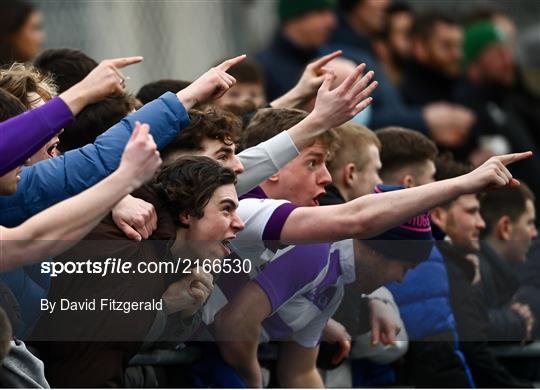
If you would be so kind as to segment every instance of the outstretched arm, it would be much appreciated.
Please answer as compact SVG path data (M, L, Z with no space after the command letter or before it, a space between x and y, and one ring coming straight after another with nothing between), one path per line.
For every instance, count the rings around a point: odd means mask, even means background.
M354 238L363 239L372 237L388 229L396 226L432 208L450 201L464 194L480 192L487 189L519 184L507 169L506 165L528 158L532 155L531 151L493 157L481 166L466 175L413 188L390 192L366 195L341 205L316 207L298 207L288 217L282 228L280 238L282 242L289 243L301 242L306 240L329 241L336 241L348 238Z
M29 111L1 123L0 128L0 154L2 158L0 168L0 176L23 164L25 160L33 154L65 126L69 124L73 119L86 105L94 103L110 95L114 95L123 91L123 80L119 68L142 61L142 57L131 57L103 61L83 80L62 94L41 107Z
M333 74L325 74L324 82L318 91L314 110L303 120L295 126L256 146L243 151L238 156L245 168L244 172L238 176L237 190L240 195L247 192L265 180L284 166L298 155L298 151L309 145L319 136L330 129L338 126L348 121L369 105L372 100L370 96L377 85L377 81L371 82L374 72L369 72L361 78L366 65L362 64L356 68L344 82L334 90L330 91L330 85L333 79Z
M78 196L74 197L40 213L19 226L11 229L0 227L0 271L4 272L17 267L27 265L36 260L55 255L64 251L73 245L93 229L118 201L151 178L161 163L155 143L150 135L148 126L138 124L127 145L118 170L96 185Z
M330 62L341 55L343 51L339 50L326 55L307 65L300 79L296 85L284 95L276 99L270 103L270 106L274 108L297 108L314 98L318 90L324 81L325 77L329 71L324 67Z

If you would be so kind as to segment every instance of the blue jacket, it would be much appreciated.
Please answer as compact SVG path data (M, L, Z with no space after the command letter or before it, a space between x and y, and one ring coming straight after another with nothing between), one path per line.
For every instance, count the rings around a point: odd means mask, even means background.
M130 137L136 121L150 125L152 135L160 150L174 139L178 132L189 124L189 115L174 93L167 93L144 106L136 112L130 115L98 137L95 142L78 149L66 152L63 156L43 161L23 169L17 192L13 195L0 197L0 225L14 227L43 210L61 201L78 194L106 177L118 167L123 150ZM22 315L25 326L15 332L18 337L24 339L39 317L40 313L39 306L41 298L45 298L48 288L48 275L40 275L36 270L39 265L20 268L0 275L1 279L9 286L18 300L22 310Z
M408 334L411 341L418 341L426 337L443 332L450 332L457 335L456 325L450 302L450 297L448 277L443 258L438 249L434 247L428 260L420 264L415 268L409 271L402 283L393 283L387 286L392 293L397 304Z

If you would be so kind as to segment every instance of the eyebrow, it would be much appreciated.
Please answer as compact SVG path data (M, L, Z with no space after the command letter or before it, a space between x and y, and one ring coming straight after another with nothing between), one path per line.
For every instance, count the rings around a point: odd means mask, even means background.
M225 152L232 153L234 152L232 147L228 146L223 146L214 153L216 154L220 154L218 153Z
M309 152L306 156L307 157L317 157L324 158L325 154L321 152L318 152L313 151Z
M220 204L228 204L234 207L235 209L238 208L238 203L234 201L231 199L227 198L220 201Z

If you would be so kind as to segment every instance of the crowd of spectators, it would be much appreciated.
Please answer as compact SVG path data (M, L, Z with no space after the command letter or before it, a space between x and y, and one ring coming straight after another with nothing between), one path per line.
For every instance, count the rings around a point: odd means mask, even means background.
M7 388L92 387L457 387L532 387L540 382L540 255L535 214L540 192L540 109L540 88L513 53L520 29L508 14L493 5L470 9L462 16L434 9L417 10L406 2L385 0L277 0L278 27L268 46L252 56L244 54L219 61L195 80L165 79L147 82L134 96L126 91L125 68L149 60L138 56L97 61L76 48L41 49L44 41L42 14L33 5L17 0L0 3L0 386Z

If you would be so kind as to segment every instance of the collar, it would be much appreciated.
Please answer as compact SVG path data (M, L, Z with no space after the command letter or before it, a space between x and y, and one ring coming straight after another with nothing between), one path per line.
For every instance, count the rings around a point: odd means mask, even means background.
M239 198L240 200L247 199L268 199L267 195L259 185L243 195Z

